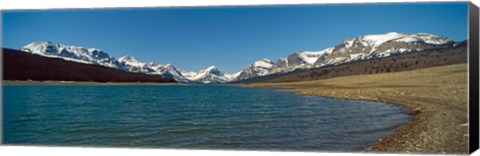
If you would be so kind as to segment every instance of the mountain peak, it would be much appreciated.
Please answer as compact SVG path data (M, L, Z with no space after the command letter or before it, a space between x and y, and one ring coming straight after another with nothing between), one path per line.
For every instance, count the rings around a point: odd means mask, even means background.
M48 41L43 41L45 42L33 42L28 44L21 48L24 51L31 52L36 50L40 50L41 48L45 49L47 47L52 46L56 46L56 47L60 46L59 44Z
M130 62L140 62L134 57L129 55L125 55L125 56L119 58L118 60L121 62L127 61Z
M175 68L172 64L168 63L169 64L165 64L164 67L165 68Z
M271 60L264 58L259 60L258 60L251 64L252 67L255 67L268 68L268 69L272 67L273 66L273 62Z
M226 82L228 78L224 76L226 75L215 66L211 66L207 68L199 71L198 73L192 72L186 74L190 74L189 78L191 81L207 83L221 83Z
M263 58L257 61L269 62L273 62L272 61L266 58Z
M33 42L29 44L42 45L58 45L60 44L50 41L43 41L39 42Z
M213 70L217 69L217 67L213 65L209 67L205 70Z
M199 73L203 73L210 74L218 75L223 74L216 66L213 65L209 67L200 71Z
M404 33L393 32L389 32L385 34L388 35L395 35L402 34Z
M139 61L134 57L129 55L125 55L127 56L124 56L118 59L118 61L125 64L129 66L140 67L144 66L146 64Z
M360 37L362 39L368 41L372 44L376 46L377 46L385 42L396 39L406 36L406 34L399 33L393 32L388 32L390 33L382 34L377 34L367 35Z

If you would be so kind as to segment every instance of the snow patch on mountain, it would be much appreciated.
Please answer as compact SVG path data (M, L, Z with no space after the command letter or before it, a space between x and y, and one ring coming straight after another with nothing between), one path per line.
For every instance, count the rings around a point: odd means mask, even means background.
M273 62L267 59L260 59L262 60L255 61L252 65L252 66L262 68L271 68L273 63L271 63Z
M258 76L263 76L268 74L270 69L272 68L274 64L271 60L265 59L260 59L251 64L238 73L237 77L231 80L236 80L234 81L246 79Z
M132 66L143 66L146 64L144 63L143 63L137 60L135 57L127 55L127 56L120 57L118 60L118 61L126 64Z
M328 54L332 52L333 48L328 48L326 49L321 51L315 52L306 51L298 53L298 57L304 61L305 62L309 64L314 64L318 59L324 55Z
M181 70L179 70L182 75L186 78L190 80L194 78L192 77L195 77L198 73L193 71Z
M404 37L407 35L405 34L393 32L389 32L391 33L381 34L370 35L366 35L360 38L367 41L373 45L373 46L377 46L386 42L389 41L403 37Z
M231 74L227 74L225 73L224 75L226 79L227 82L233 81L234 79L238 77L241 73L241 71L239 71L239 72Z
M453 40L447 37L443 37L429 34L423 33L416 33L418 34L414 34L406 36L402 38L397 39L394 41L401 42L423 42L428 44L437 45L447 44L451 42L453 42Z

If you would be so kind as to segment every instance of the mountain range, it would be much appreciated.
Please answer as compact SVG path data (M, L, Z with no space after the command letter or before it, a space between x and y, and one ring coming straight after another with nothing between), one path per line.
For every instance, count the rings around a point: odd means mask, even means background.
M81 63L73 61L69 61L60 58L46 57L40 55L36 55L12 49L3 48L1 49L3 58L2 62L3 68L3 75L2 80L21 81L58 81L61 83L69 83L73 81L86 82L113 83L118 82L127 83L178 83L174 79L168 78L163 78L158 75L151 75L143 73L126 72L126 71L119 70L109 67L91 64Z
M424 33L410 34L392 32L384 34L365 35L355 38L345 40L335 46L319 51L303 51L295 52L284 58L280 58L275 62L265 58L259 60L252 63L242 70L233 74L224 73L215 66L211 66L198 72L182 70L170 64L160 64L153 62L142 62L131 56L124 56L117 59L109 55L108 53L98 49L64 45L51 42L33 42L21 48L22 51L43 56L50 57L61 58L70 61L104 66L124 71L149 74L154 75L160 75L165 78L173 78L177 81L183 83L198 83L202 84L221 83L239 81L261 76L282 73L287 73L299 69L308 69L326 66L343 64L354 61L388 57L388 56L431 49L439 48L451 45L455 43L451 38Z

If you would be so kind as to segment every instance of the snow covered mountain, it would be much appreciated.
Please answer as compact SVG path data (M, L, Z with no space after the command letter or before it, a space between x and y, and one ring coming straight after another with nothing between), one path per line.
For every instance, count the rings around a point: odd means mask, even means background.
M224 73L214 66L211 66L207 68L202 70L189 77L189 81L190 80L194 82L207 83L207 84L214 83L223 83L227 82L227 80Z
M153 68L156 64L152 64L146 65L148 63L143 63L138 61L137 59L132 56L125 56L118 59L118 60L121 64L125 66L127 71L133 72L148 73L153 73L157 71Z
M281 58L274 62L267 59L261 59L254 62L239 72L232 74L228 74L224 73L214 66L209 67L198 72L181 70L170 64L160 64L152 62L142 62L136 59L132 56L126 56L116 59L105 52L97 49L63 45L50 42L34 42L24 46L21 50L27 52L44 56L61 58L66 60L105 66L125 71L161 75L167 78L173 78L182 83L222 83L243 80L255 77L279 73L285 73L300 69L316 68L328 65L334 65L346 63L353 61L384 57L409 52L419 51L446 46L456 43L453 40L447 37L438 36L424 33L410 34L392 32L384 34L366 35L346 40L335 46L319 51L306 51L296 52L291 54L285 58Z
M222 83L232 78L227 74L214 75L220 72L213 72L202 73L204 78L202 79L193 72L195 75L183 76L182 72L172 65L170 64L159 64L152 62L142 62L131 56L126 56L116 59L105 52L94 48L86 48L75 46L71 46L50 42L33 42L21 48L22 51L47 57L61 58L70 61L81 62L79 63L95 64L109 67L124 71L160 75L166 78L173 78L182 83L191 83L193 80L195 83ZM213 76L209 76L208 74L213 74ZM206 82L202 82L202 80L208 81Z
M233 79L231 80L242 80L258 76L262 76L267 75L274 65L275 64L271 61L267 59L262 59L257 61L256 61L248 66L248 67L244 69Z
M346 40L334 47L330 55L326 58L317 60L314 66L321 66L331 64L337 64L346 63L351 61L368 59L376 57L387 57L391 55L407 52L418 51L449 45L454 43L452 39L445 37L422 33L412 34L411 35L402 33L390 32L392 33L369 35L362 36L355 38Z
M351 39L347 39L334 47L327 48L317 52L312 52L304 51L294 53L285 58L280 58L276 63L270 62L271 67L265 68L260 68L263 70L254 70L253 64L243 70L241 74L234 80L240 80L247 79L252 77L268 75L278 73L286 73L298 69L318 68L327 65L334 65L346 63L353 61L385 57L402 53L420 51L435 48L444 47L454 43L454 41L447 37L438 36L424 33L410 34L392 32L390 33L382 34L366 35Z
M166 78L173 78L177 80L179 82L188 83L189 81L188 79L183 76L183 75L177 68L170 64L164 64L166 65L159 64L152 62L141 62L132 56L126 56L119 58L118 60L124 67L127 71L132 72L137 72L150 74L157 75L161 75Z
M122 65L113 57L112 57L107 53L97 49L91 48L87 48L72 46L68 46L50 42L33 42L21 48L21 50L27 52L48 57L62 58L66 60L79 62L84 63L95 64L124 70Z
M232 74L223 73L221 70L214 66L210 66L210 67L201 70L197 72L191 71L182 70L180 71L185 78L189 80L189 83L196 83L211 84L215 84L229 82L231 81L238 76L240 72L239 72Z
M281 72L283 73L292 71L296 69L303 69L310 68L314 67L316 61L320 59L324 59L330 55L333 49L334 48L326 48L326 49L319 51L313 52L307 51L297 52L290 55L286 58L282 58L277 61L269 71L268 74L272 74Z

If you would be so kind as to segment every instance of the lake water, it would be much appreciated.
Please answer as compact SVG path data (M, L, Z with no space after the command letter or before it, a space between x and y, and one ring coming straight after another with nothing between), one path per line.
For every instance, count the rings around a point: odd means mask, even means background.
M405 109L389 104L370 102L333 99L313 96L301 96L286 92L277 92L273 89L255 88L244 88L229 86L3 86L3 144L26 145L85 146L108 147L182 148L195 149L231 149L254 150L293 150L316 151L359 151L376 143L378 139L392 134L394 129L406 123L412 118Z

